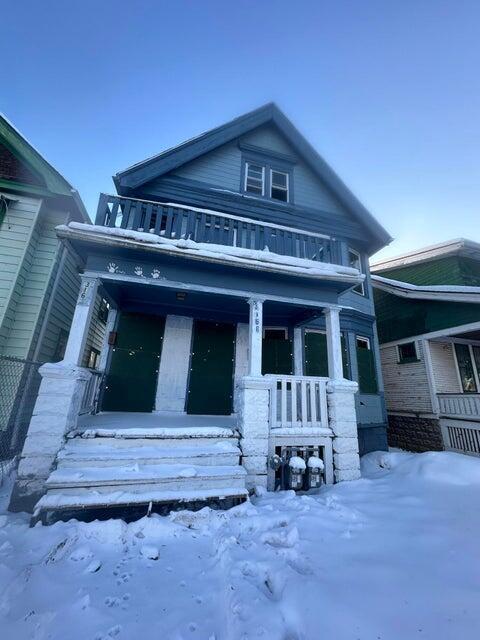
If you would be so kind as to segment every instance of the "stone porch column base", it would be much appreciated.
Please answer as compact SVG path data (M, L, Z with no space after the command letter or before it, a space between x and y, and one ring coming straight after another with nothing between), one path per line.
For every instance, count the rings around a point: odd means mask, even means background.
M248 473L246 482L248 490L257 486L267 487L267 464L269 437L270 407L270 383L262 377L244 377L238 381L237 388L238 396L238 427L241 434L242 464Z
M13 511L31 510L45 490L45 481L49 475L57 455L64 441L65 434L76 426L86 386L92 374L87 370L72 364L61 362L56 364L48 363L39 368L42 380L19 464L17 480L11 497L9 509Z
M358 451L357 421L356 416L354 395L358 389L357 383L344 379L330 380L327 384L327 400L329 425L334 434L333 443L333 451L334 477L337 482L351 480L360 478L360 461Z

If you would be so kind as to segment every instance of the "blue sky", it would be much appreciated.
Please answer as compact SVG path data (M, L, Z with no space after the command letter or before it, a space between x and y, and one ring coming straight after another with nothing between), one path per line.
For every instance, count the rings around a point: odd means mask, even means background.
M95 212L99 191L114 192L111 176L119 170L273 99L396 240L381 255L389 255L461 235L480 242L480 3L476 0L350 0L322 1L185 0L165 1L84 0L80 2L28 1L3 3L0 48L0 108L40 151L78 188L91 215Z

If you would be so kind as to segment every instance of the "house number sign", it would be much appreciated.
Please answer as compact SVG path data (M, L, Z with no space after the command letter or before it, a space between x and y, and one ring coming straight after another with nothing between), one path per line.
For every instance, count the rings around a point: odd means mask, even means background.
M259 302L254 300L253 305L253 312L254 322L255 332L258 333L260 332L260 315Z
M77 304L80 305L85 306L90 304L92 300L94 289L94 281L90 280L83 280L81 285Z

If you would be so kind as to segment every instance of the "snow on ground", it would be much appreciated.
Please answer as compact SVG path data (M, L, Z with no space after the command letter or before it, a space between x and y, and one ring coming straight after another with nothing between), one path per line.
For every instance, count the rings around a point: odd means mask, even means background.
M411 640L472 640L480 635L480 460L451 453L412 454L392 452L370 454L363 459L363 479L321 489L316 495L295 496L292 492L265 494L227 512L216 512L206 508L196 513L184 511L166 517L152 516L127 525L119 520L86 524L73 521L29 529L27 515L0 514L0 638L65 640L156 639L244 640L258 638L269 640Z

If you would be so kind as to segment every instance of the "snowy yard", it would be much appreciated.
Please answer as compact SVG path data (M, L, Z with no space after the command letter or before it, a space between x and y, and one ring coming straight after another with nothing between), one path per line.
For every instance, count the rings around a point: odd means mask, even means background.
M74 521L30 529L25 515L0 515L0 637L5 639L106 640L179 640L183 639L226 640L258 638L286 640L394 640L472 640L480 634L480 460L449 453L428 454L376 453L364 458L362 480L321 489L318 495L297 497L292 493L268 494L227 512L178 512L168 517L153 516L128 525L118 520L85 524Z

